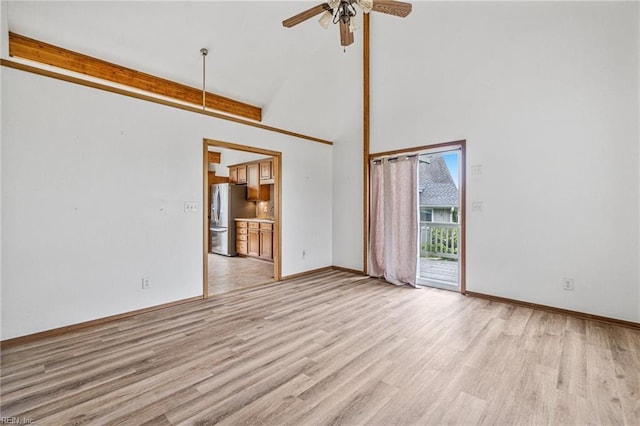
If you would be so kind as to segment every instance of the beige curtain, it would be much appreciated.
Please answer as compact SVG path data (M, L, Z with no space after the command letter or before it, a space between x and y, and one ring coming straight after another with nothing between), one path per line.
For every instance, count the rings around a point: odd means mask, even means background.
M417 156L392 159L374 160L371 164L370 200L369 271L369 276L382 277L389 282L398 285L408 284L415 287L417 274L418 238Z

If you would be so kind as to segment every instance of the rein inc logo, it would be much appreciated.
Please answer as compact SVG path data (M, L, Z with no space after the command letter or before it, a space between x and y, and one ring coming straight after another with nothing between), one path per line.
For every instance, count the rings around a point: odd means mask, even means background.
M26 417L5 416L1 416L3 417L0 417L0 425L26 425L35 424L34 419Z

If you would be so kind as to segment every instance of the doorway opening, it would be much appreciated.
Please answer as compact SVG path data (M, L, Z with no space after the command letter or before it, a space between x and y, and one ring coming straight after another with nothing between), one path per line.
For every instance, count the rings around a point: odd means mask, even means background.
M453 149L446 149L428 150L418 154L418 181L419 233L418 237L419 247L419 254L417 284L424 285L460 292L461 213L460 215L461 185L460 166L462 154L462 149L458 147Z
M281 280L281 223L280 219L281 205L281 152L208 139L203 140L203 198L204 202L203 229L203 298L238 289Z

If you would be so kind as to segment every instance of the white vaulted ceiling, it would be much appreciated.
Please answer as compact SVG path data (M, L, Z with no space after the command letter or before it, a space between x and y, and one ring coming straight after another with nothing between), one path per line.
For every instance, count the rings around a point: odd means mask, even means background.
M263 123L334 140L344 138L360 113L362 87L362 35L360 30L355 43L344 52L340 45L338 28L332 27L324 31L314 18L289 30L281 25L282 20L318 3L303 1L214 1L196 2L186 1L100 2L92 1L42 2L13 1L7 3L8 25L10 31L144 72L197 87L202 85L202 47L208 48L206 80L207 90L241 101L263 107Z

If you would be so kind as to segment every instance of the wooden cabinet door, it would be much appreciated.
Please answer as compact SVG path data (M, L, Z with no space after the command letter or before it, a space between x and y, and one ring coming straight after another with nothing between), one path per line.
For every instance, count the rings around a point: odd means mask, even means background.
M265 259L272 260L273 258L273 244L272 231L268 230L260 230L260 257Z
M237 169L237 183L241 184L246 183L247 183L247 167L245 166L238 166Z
M273 162L272 160L267 160L269 161L260 162L260 184L266 185L274 183L274 179Z
M239 240L236 243L236 250L238 254L247 256L246 255L248 254L247 245L247 241L243 241Z
M263 180L268 180L272 178L272 162L271 160L269 161L261 162L260 165L260 179Z
M259 168L258 164L250 164L246 166L247 182L247 200L255 201L259 200Z
M250 164L246 165L247 173L247 200L252 201L265 201L269 200L270 196L270 189L268 185L260 185L260 167L258 163Z
M238 168L236 167L230 167L229 170L229 182L232 183L237 183L238 181Z
M249 229L248 234L248 256L254 256L258 257L260 253L260 231L257 229Z

